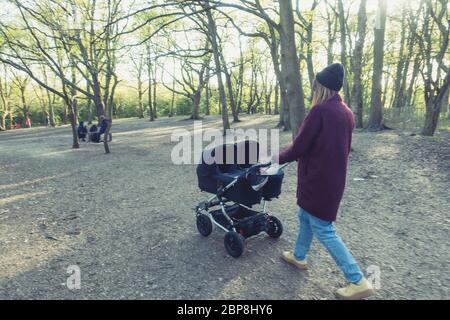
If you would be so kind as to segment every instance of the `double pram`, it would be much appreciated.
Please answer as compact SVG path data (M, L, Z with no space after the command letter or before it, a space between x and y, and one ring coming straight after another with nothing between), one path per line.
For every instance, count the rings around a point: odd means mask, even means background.
M226 232L224 243L227 252L234 257L239 257L245 249L245 240L264 231L271 237L276 238L281 236L283 229L281 221L266 211L266 203L281 194L281 187L284 174L281 166L269 174L263 169L272 166L271 162L265 163L258 163L259 157L259 143L250 139L238 142L220 145L214 148L203 150L202 161L197 167L198 186L203 191L214 194L209 200L199 203L196 207L196 222L199 233L205 237L210 235L214 225ZM251 208L254 205L262 203L262 210L260 211Z

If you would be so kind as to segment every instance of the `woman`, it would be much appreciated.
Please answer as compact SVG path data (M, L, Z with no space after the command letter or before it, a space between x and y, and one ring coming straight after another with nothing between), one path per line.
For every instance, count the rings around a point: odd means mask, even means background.
M324 245L344 274L349 283L347 287L338 289L336 293L340 298L349 299L359 299L367 297L375 293L372 286L364 276L355 260L341 239L336 233L333 223L336 219L338 208L344 191L348 157L350 150L354 119L352 111L345 105L338 92L342 87L344 72L342 65L336 63L327 67L316 75L312 104L313 106L299 129L299 133L291 145L279 154L279 164L298 160L298 170L297 203L300 208L299 212L300 228L298 238L293 252L287 251L282 254L283 259L301 269L307 269L306 257L309 250L314 236Z
M103 115L101 115L100 118L100 128L99 133L100 135L105 133L107 128L108 124L106 117Z
M28 111L26 114L25 120L25 124L26 128L31 128L31 121L30 116Z

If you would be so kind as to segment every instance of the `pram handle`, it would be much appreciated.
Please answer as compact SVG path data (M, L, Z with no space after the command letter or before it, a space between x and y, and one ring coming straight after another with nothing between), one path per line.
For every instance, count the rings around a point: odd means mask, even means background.
M290 162L288 162L284 164L279 167L279 169L282 169L290 164Z
M255 172L257 169L265 167L269 167L271 164L271 162L267 162L269 163L258 163L252 166L245 170L246 174L249 174Z
M251 174L255 172L257 170L261 168L268 167L272 165L273 164L271 161L267 163L258 163L254 165L247 169L246 168L245 174L245 178L246 178ZM277 168L280 170L290 164L288 163L286 163L282 165Z
M252 171L253 171L260 168L267 167L271 166L273 164L271 161L267 163L258 163L252 166L246 170L247 172ZM283 169L285 167L290 164L289 162L282 165L280 165L279 169Z

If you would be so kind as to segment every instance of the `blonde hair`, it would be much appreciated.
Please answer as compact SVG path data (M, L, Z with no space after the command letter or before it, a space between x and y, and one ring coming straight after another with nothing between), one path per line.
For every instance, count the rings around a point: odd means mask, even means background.
M316 80L314 80L313 91L314 89L312 101L312 106L322 103L328 100L335 95L339 91L335 91L328 88L322 85Z

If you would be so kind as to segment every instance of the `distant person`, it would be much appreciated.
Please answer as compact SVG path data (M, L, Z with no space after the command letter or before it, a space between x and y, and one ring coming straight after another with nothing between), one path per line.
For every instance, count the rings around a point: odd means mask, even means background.
M97 125L93 124L89 129L89 141L94 142L100 142L100 136L98 132L98 129Z
M103 134L105 133L108 126L108 121L105 116L101 115L103 116L100 116L100 127L99 134Z
M88 132L87 128L84 124L84 121L80 121L77 129L78 137L81 141L86 141L86 137Z
M312 108L300 127L298 135L290 146L279 154L279 164L298 161L297 203L299 207L298 215L300 223L300 229L294 250L282 252L282 259L300 269L306 269L308 265L306 259L311 247L312 239L316 237L328 251L343 273L349 284L345 287L337 290L336 295L344 299L361 299L373 295L374 291L371 284L365 277L350 251L336 232L334 224L345 187L348 158L350 151L354 121L353 113L342 100L338 92L343 86L344 69L341 64L336 63L327 67L316 75L313 91Z
M105 133L108 127L108 123L109 121L104 115L100 116L100 123L99 138L101 141L101 135ZM108 135L111 137L111 134Z
M31 128L31 120L28 112L26 113L25 122L25 127L30 128Z

